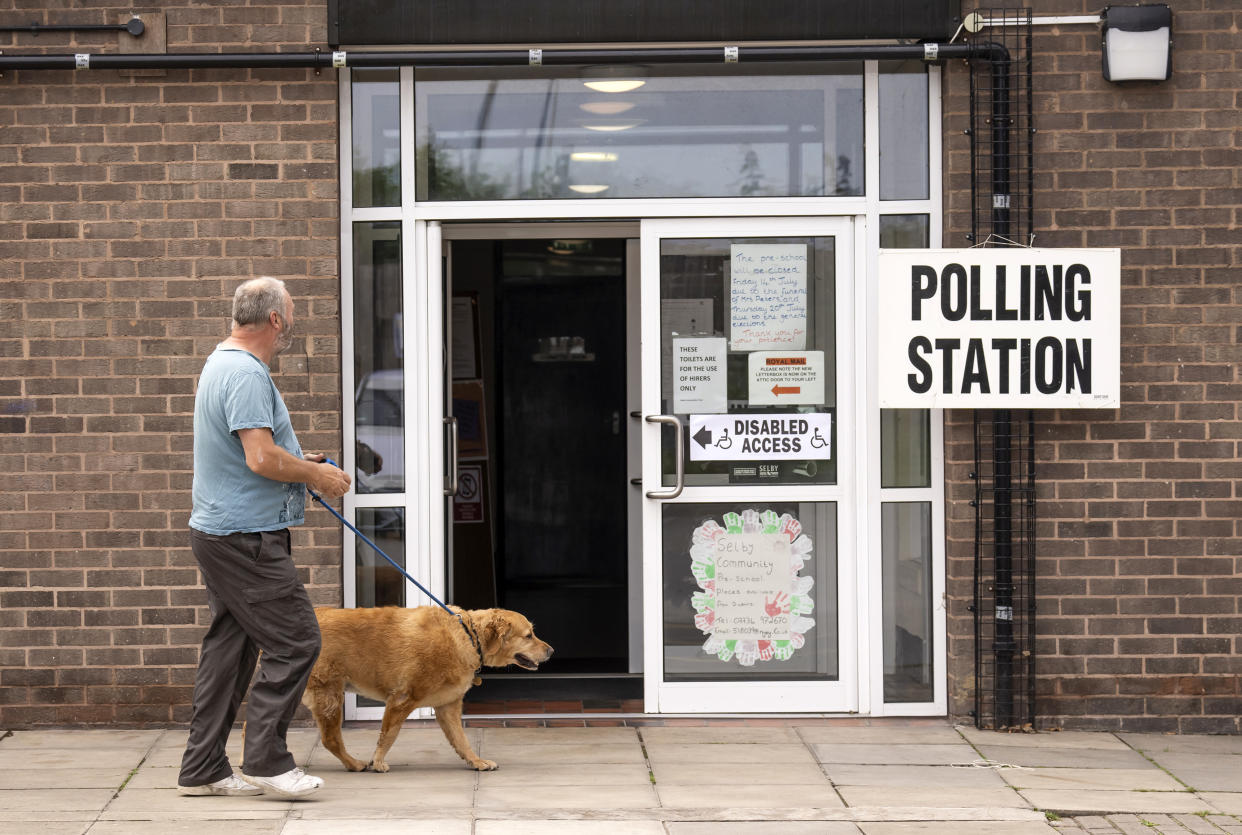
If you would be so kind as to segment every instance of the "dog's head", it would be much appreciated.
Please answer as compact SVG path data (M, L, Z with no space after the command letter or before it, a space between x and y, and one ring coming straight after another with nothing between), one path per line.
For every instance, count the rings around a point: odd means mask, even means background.
M478 629L482 646L484 663L491 667L501 667L515 664L525 669L534 670L551 657L554 648L535 636L532 625L527 618L516 612L504 609L489 609L470 612L471 617Z

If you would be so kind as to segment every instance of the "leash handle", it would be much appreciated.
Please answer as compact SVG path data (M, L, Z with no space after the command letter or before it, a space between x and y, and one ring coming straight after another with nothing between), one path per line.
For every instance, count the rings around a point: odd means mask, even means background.
M430 599L440 607L460 620L460 616L449 608L437 597L412 576L368 537L357 528L346 520L342 515L329 505L314 491L308 485L306 488L311 497L340 521L344 526L350 530L386 560ZM325 462L335 466L339 466L332 459L325 457Z

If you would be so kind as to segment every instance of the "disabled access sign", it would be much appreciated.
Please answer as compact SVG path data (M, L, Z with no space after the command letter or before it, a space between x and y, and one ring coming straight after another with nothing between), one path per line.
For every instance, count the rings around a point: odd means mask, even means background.
M728 461L831 460L831 413L768 414L690 415L690 460L695 461Z

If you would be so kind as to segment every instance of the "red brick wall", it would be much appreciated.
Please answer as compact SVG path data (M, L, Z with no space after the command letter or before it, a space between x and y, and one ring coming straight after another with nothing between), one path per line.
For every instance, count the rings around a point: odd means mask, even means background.
M0 82L0 500L0 728L46 723L158 723L187 720L198 644L209 617L186 535L191 474L191 418L194 382L204 358L226 333L232 291L239 280L264 273L285 278L295 299L298 342L277 364L277 380L307 450L339 451L339 389L337 111L335 72L200 70L136 75L110 71L10 72ZM323 0L283 0L247 5L229 0L177 0L160 4L170 52L300 49L325 42L326 12ZM294 556L317 602L339 602L341 537L335 524L297 530ZM0 19L57 23L126 22L131 5L45 10L46 0L0 0ZM116 52L124 33L0 35L3 52ZM147 17L151 30L130 51L148 51L164 33L157 13Z
M1242 7L1229 0L1168 0L1174 12L1174 76L1169 82L1116 85L1102 80L1097 29L1091 25L1034 28L1035 193L1037 246L1122 248L1122 408L1115 410L1037 412L1037 712L1044 727L1238 733L1242 706L1242 540L1238 528L1242 511L1238 361L1242 359L1242 249L1239 133L1242 75L1235 33L1242 24ZM974 695L969 603L972 542L970 412L949 415L950 646L954 714L965 717ZM966 246L969 199L964 137L965 73L947 74L948 246ZM1030 5L1035 14L1097 14L1101 5L1080 0L1037 0Z

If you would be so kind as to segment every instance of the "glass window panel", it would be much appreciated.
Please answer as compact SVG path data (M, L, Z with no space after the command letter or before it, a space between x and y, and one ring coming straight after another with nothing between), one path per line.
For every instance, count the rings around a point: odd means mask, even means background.
M886 503L881 507L882 551L884 677L884 699L885 703L904 702L929 702L934 699L933 664L931 506L930 502Z
M828 433L818 435L824 445L804 459L758 461L746 454L735 460L693 460L689 413L679 413L686 430L683 442L685 482L687 486L738 484L836 484L836 419L835 238L826 237L665 239L661 243L661 405L663 414L675 414L675 393L673 340L688 337L726 338L726 407L721 413L758 418L823 413L831 416ZM735 296L732 285L734 246L758 252L795 252L801 257L800 280L791 283L806 294L794 302L774 296L760 304L751 304L760 315L783 316L791 314L799 324L791 352L823 351L823 403L812 405L751 405L749 356L754 348L734 350L738 334L732 332L731 305ZM665 486L674 483L673 430L664 431L662 458ZM755 302L749 290L739 287L736 299ZM735 449L742 451L742 440L734 431Z
M355 587L356 607L405 606L405 592L406 582L400 572L362 540L358 538L355 565ZM404 550L404 508L358 508L357 513L357 527L390 557L404 568L406 564ZM385 703L359 695L357 703L360 707L382 707Z
M931 478L930 431L930 413L926 410L903 410L881 409L881 430L882 488L929 487ZM929 215L885 215L880 218L880 248L925 248L929 247L930 219Z
M355 402L356 456L355 491L361 494L400 492L404 490L404 452L401 239L399 221L354 223L354 278Z
M417 196L419 200L858 195L864 193L862 63L833 65L774 65L762 68L653 66L636 76L634 68L589 68L420 69L416 72Z
M351 72L352 115L353 207L400 206L400 96L399 71L395 69L356 69Z
M358 538L355 571L356 607L405 606L405 579L397 569L362 540ZM405 568L404 535L404 508L357 508L357 527L399 565Z
M880 175L880 200L911 199L927 199L929 195L928 85L926 69L922 61L880 62L878 98L879 107Z
M880 220L880 247L884 249L915 249L928 248L930 244L930 216L921 214L909 215L881 215Z
M837 505L829 502L734 502L691 504L662 504L663 548L663 648L665 681L835 681L839 678L837 590ZM749 653L758 653L749 665L742 663ZM775 545L772 559L761 555Z
M931 486L930 423L930 412L923 409L881 409L881 488L919 488Z

